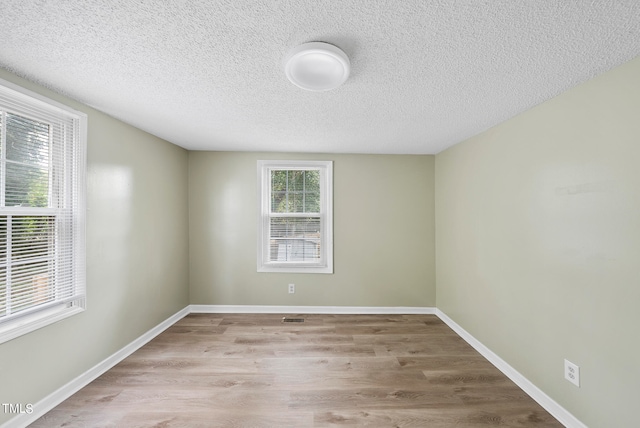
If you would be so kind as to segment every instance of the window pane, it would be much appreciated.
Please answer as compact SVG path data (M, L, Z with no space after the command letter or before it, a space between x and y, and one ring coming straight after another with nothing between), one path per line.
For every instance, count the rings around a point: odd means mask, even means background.
M320 212L320 192L309 192L305 194L304 207L303 212Z
M22 206L23 207L48 207L49 203L48 199L49 189L49 177L48 170L23 164L12 163L7 160L6 169L6 186L5 205L8 207Z
M271 238L279 238L283 237L290 238L297 238L316 237L320 232L320 217L291 218L273 217L270 219L271 227Z
M293 171L288 171L288 191L303 191L304 187L305 171L291 170Z
M289 212L288 209L287 189L288 183L287 184L288 171L271 171L271 212L284 213Z
M12 262L28 259L48 257L52 257L53 253L54 237L54 224L55 218L52 216L14 216L12 223Z
M287 190L287 181L288 171L271 170L272 191L283 191L283 192Z
M290 199L290 212L294 212L298 213L300 212L304 212L304 193L302 192L292 192L289 197Z
M284 213L288 212L287 195L286 191L276 191L271 193L271 211L275 213Z
M320 218L312 217L307 218L271 218L270 255L270 261L307 261L314 262L320 260Z
M320 193L320 172L317 170L312 170L308 171L305 171L305 192L311 192Z
M1 216L0 221L0 316L12 314L45 303L54 299L53 284L54 248L55 216ZM11 245L11 259L7 259L7 244L10 239ZM6 235L8 231L7 224L7 218L11 218L11 236ZM12 273L8 282L7 272ZM10 296L10 302L6 299Z
M28 308L51 301L54 297L49 280L49 272L51 265L50 261L31 262L14 266L11 270L11 313L15 313Z
M49 174L50 138L49 125L20 116L8 113L6 117L6 145L7 149L6 156L7 160L6 169L6 191L5 206L49 207Z
M270 241L270 251L271 257L270 261L287 262L316 262L320 260L320 247L319 242L308 240L293 240L280 239Z
M6 136L7 146L7 159L12 161L29 164L43 168L48 168L49 162L49 148L50 146L49 125L20 116L8 113L7 116Z

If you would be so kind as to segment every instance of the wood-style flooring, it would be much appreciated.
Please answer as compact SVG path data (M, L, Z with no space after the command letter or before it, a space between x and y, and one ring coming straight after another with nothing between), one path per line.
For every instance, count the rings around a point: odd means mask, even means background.
M561 427L563 426L434 315L287 315L288 318L304 318L304 323L282 323L283 314L190 314L34 423L32 427L286 427L457 427Z

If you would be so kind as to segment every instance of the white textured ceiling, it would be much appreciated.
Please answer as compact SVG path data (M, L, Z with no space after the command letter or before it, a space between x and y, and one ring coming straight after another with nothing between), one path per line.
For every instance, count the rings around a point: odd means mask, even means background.
M76 1L1 0L0 5L0 66L185 148L207 150L433 154L451 146L640 54L640 0L483 0L271 0L204 0L194 1L118 0ZM324 41L341 47L351 59L352 75L342 87L325 93L306 92L289 83L283 72L282 60L291 48L309 41Z

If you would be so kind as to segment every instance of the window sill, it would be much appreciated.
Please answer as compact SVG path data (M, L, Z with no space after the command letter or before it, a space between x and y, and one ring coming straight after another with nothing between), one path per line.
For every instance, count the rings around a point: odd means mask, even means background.
M0 344L11 340L28 333L84 311L83 307L76 305L61 304L61 305L54 307L28 315L16 319L0 325Z
M333 268L330 266L288 266L276 265L272 266L268 265L265 265L258 268L257 271L263 273L267 272L280 273L302 273L325 274L333 274Z

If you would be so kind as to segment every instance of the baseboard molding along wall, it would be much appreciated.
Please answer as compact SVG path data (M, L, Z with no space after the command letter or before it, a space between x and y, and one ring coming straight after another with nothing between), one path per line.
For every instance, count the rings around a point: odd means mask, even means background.
M584 424L550 397L537 387L500 357L484 345L440 310L436 308L436 315L470 345L531 397L547 411L568 428L588 428Z
M190 313L260 313L293 314L436 314L436 308L432 307L360 307L338 306L272 306L250 305L190 305Z
M512 367L441 311L433 307L358 307L336 306L271 306L249 305L189 305L145 333L115 353L33 405L33 414L20 414L3 424L0 428L21 428L29 425L127 357L185 316L191 313L271 313L294 314L433 314L437 316L468 343L551 414L568 428L588 428L584 424L533 384Z

